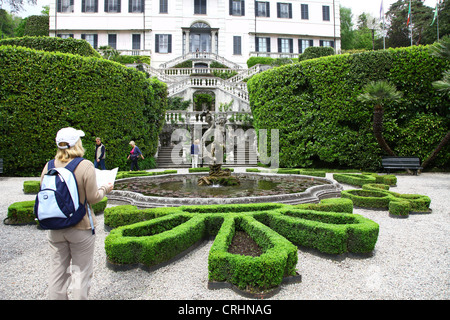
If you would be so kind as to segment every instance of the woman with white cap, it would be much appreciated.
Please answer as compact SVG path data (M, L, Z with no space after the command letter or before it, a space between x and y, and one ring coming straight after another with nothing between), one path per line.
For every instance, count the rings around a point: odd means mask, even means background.
M87 213L76 226L63 229L47 231L51 252L51 261L49 283L49 298L61 300L69 298L67 290L73 275L72 292L74 299L87 299L93 272L93 265L95 236L92 231L90 218ZM94 212L90 206L102 200L113 188L112 184L105 185L98 188L94 166L91 161L84 159L78 165L74 171L75 178L77 183L80 203L87 201L87 211ZM81 138L85 135L83 131L68 127L59 130L56 137L57 151L54 162L54 168L64 167L75 158L84 156L85 151L82 145ZM42 171L41 182L48 169L48 162ZM91 215L92 223L96 225L95 215Z

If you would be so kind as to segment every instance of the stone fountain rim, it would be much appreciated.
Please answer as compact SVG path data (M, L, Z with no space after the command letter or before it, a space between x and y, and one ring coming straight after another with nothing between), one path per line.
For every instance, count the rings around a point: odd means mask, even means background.
M231 173L235 176L253 176L292 177L302 179L314 179L328 183L311 187L302 192L298 193L276 195L226 198L180 198L168 197L146 196L140 193L130 191L116 190L111 191L107 196L109 200L116 200L122 202L126 202L139 207L159 207L191 205L239 204L252 203L288 203L292 204L307 203L316 203L325 198L336 197L340 197L340 194L343 189L342 185L337 182L324 177L320 177L295 174L285 174L254 172L246 172L244 173ZM208 172L196 172L194 173L169 174L149 176L143 176L118 179L117 182L147 179L154 180L173 177L180 177L204 176Z

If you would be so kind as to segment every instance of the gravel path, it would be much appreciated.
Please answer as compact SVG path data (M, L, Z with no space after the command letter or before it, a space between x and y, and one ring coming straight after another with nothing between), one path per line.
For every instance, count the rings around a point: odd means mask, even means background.
M281 290L272 300L312 299L323 300L337 299L346 300L356 299L387 300L395 299L406 300L446 300L450 298L450 238L450 174L425 173L418 176L399 175L397 186L390 189L400 193L418 193L431 197L432 214L411 215L406 219L389 218L387 211L355 209L354 213L360 214L373 220L380 225L380 233L373 256L363 258L350 255L329 256L308 250L299 249L297 270L302 275L302 283L283 285ZM208 290L207 285L208 277L207 260L212 241L205 241L197 248L180 259L155 271L149 272L138 269L122 272L115 272L108 269L105 263L104 238L108 235L103 226L103 215L99 215L96 242L94 278L90 295L90 299L153 300L246 300L230 289ZM39 300L47 298L47 285L48 249L45 231L39 230L34 226L10 226L0 223L0 300ZM6 217L8 206L14 202L34 199L34 195L24 195L22 189L23 181L38 178L14 178L0 177L0 216L2 220ZM344 185L344 189L354 189L355 187Z

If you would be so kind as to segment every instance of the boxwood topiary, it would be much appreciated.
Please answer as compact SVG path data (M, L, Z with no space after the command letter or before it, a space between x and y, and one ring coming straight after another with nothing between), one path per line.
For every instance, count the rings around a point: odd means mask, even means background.
M87 57L92 57L101 58L101 56L87 41L78 39L70 38L64 39L57 37L39 36L37 37L29 36L22 37L5 39L0 40L0 46L6 45L19 46L25 47L37 50L41 50L51 52L57 52L75 54Z
M447 133L450 123L448 116L448 97L434 88L431 83L442 78L442 73L449 68L450 62L430 55L427 47L415 46L410 48L402 48L331 56L308 60L272 69L253 76L248 82L249 99L256 131L279 129L279 166L288 168L317 166L357 168L371 171L381 169L381 158L383 154L374 137L372 128L373 110L374 106L357 100L365 84L372 81L387 80L404 94L400 102L391 104L385 107L384 118L384 137L389 145L398 156L416 156L423 160L427 158ZM450 145L446 145L434 161L435 167L446 168L450 167Z
M53 52L47 52L12 46L0 46L0 53L0 134L0 157L4 159L4 171L12 175L32 176L39 175L46 162L56 154L55 135L61 127L71 126L84 131L83 145L86 149L85 158L93 160L95 149L95 137L101 137L106 149L106 168L118 167L122 170L128 169L127 159L130 149L129 140L134 140L147 159L140 162L141 169L148 169L157 148L158 136L163 124L167 92L167 85L154 78L147 79L143 73L107 60Z
M119 271L125 266L135 266L142 265L148 268L154 267L176 256L205 237L216 236L208 257L209 280L215 282L229 282L242 289L268 290L280 285L284 277L295 275L298 256L296 245L314 248L322 252L337 254L346 252L365 253L373 250L377 240L379 228L378 224L361 216L345 212L353 209L347 206L351 201L344 199L327 199L318 204L309 204L305 207L272 203L172 207L164 208L141 209L131 206L120 206L106 209L104 221L113 226L122 226L112 230L105 240L105 248L109 266ZM256 257L245 256L229 253L228 248L237 229L246 232L262 249L263 253Z

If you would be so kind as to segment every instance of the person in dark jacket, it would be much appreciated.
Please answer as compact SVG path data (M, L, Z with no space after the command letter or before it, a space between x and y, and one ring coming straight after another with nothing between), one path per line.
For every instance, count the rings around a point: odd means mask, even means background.
M103 170L105 170L106 169L105 164L105 147L102 143L100 138L98 136L96 139L95 155L95 159L94 164L95 168L99 168L99 167Z

